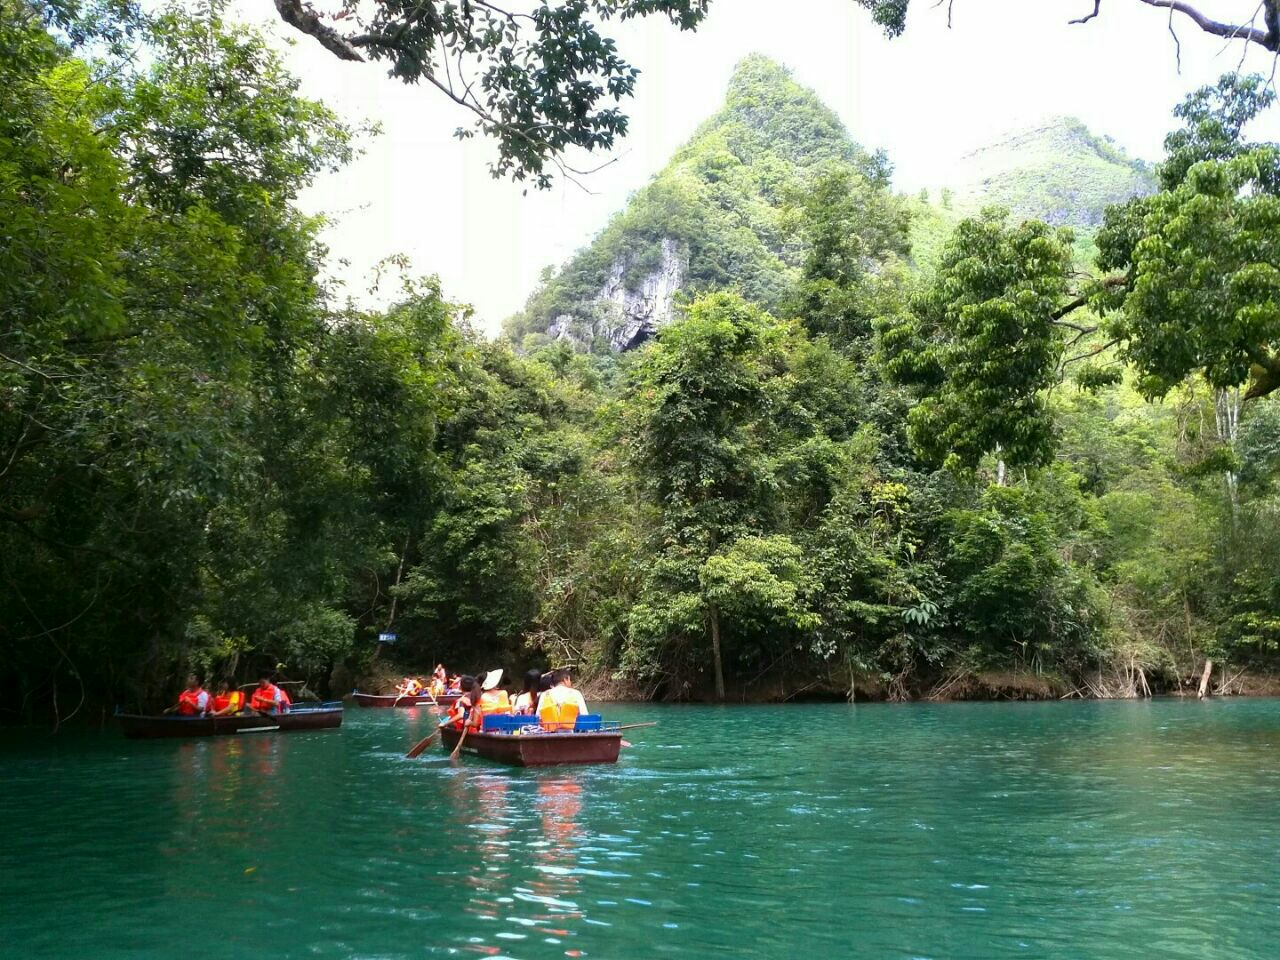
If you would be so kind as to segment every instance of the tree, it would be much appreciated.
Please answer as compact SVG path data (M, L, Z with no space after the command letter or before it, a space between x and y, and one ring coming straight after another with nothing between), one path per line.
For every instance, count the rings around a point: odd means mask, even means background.
M1215 87L1193 92L1176 112L1186 125L1165 139L1169 158L1160 170L1162 192L1109 210L1098 240L1100 269L1119 272L1124 281L1094 295L1093 304L1099 312L1111 311L1110 333L1122 346L1122 355L1139 370L1146 394L1161 397L1191 373L1200 373L1217 389L1249 383L1246 400L1264 396L1280 387L1280 145L1247 143L1242 129L1275 99L1262 77L1224 76Z
M1071 292L1072 257L1071 234L1034 221L1011 227L1004 224L1004 211L994 210L959 224L943 255L936 276L905 314L883 319L880 332L882 361L890 377L921 390L923 395L908 417L911 441L927 460L973 469L985 455L998 451L1004 462L1041 465L1052 455L1053 432L1044 393L1055 381L1069 333L1083 329L1064 318L1081 305Z
M1257 45L1272 53L1280 51L1280 0L1261 0L1250 19L1243 22L1220 21L1202 11L1202 5L1179 0L1135 0L1148 6L1167 11L1166 18L1171 30L1175 14L1190 21L1203 32L1213 36ZM909 0L854 0L861 6L871 9L875 20L882 25L890 36L897 36L904 31ZM1101 16L1103 0L1093 0L1093 8L1080 17L1068 22L1072 24L1085 24ZM954 10L955 0L947 0L948 23Z
M710 0L578 0L541 4L528 13L477 0L385 0L372 6L356 0L331 0L319 14L304 0L274 0L281 20L315 39L340 60L387 62L392 76L412 85L424 81L476 117L474 128L498 142L499 157L492 167L494 175L533 181L538 188L550 186L549 163L566 176L582 173L562 159L567 149L608 150L626 132L628 119L616 104L632 94L639 71L618 55L614 41L600 34L600 24L615 17L622 20L661 15L682 30L695 30L705 17ZM473 133L459 128L459 137Z
M725 554L739 539L759 534L770 511L769 474L756 424L768 417L767 381L782 362L777 349L782 330L757 309L731 294L713 294L691 305L687 318L663 328L655 345L639 362L627 396L629 403L623 427L635 469L650 503L658 512L655 551L658 557L632 618L632 632L639 647L658 648L669 638L708 637L718 698L724 698L724 674L720 609L709 596L730 574L720 567L735 562ZM726 558L706 570L713 556Z

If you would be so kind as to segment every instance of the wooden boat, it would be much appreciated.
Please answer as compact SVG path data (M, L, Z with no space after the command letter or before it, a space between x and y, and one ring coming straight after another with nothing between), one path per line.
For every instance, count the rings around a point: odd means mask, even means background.
M537 732L469 732L460 752L516 766L540 766L566 764L616 763L618 759L623 735L616 730L596 729L595 730L551 733ZM449 726L441 729L441 742L449 753L455 748L462 734Z
M370 694L354 691L352 695L358 705L362 707L413 707L421 704L447 706L451 705L461 697L460 693L440 695L434 698L427 694L408 696L398 696L393 694L383 695Z
M256 713L244 713L219 717L196 717L173 715L139 715L120 713L115 714L127 738L186 738L269 732L283 732L337 728L342 724L343 706L339 700L315 705L294 705L288 713L266 716Z

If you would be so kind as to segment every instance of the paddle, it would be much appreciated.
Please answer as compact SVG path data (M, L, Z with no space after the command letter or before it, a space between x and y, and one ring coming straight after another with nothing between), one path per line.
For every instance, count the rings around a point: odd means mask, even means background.
M618 731L642 727L648 727L657 725L657 720L652 722L645 722L622 725L612 729Z
M406 758L410 759L418 757L427 747L434 738L439 734L441 727L438 726L433 732L413 746L406 754Z
M462 734L457 744L451 753L449 759L454 761L458 757L470 727L470 723L464 723Z

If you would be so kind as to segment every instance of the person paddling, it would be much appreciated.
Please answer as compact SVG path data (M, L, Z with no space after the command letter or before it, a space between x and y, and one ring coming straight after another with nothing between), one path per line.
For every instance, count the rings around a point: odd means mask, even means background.
M272 673L265 672L261 675L259 686L254 690L250 700L250 707L257 711L272 714L287 713L291 702L287 694L278 686L272 682Z
M190 716L203 715L209 712L211 699L207 691L203 689L200 677L195 672L188 675L186 688L180 693L177 703L164 711L165 714L171 714L176 712L183 716Z
M578 716L585 715L588 711L582 694L573 688L571 673L567 668L560 668L553 673L553 686L540 696L538 707L538 715L541 726L547 731L573 731Z
M478 700L479 694L478 685L472 676L464 676L459 679L459 685L462 692L461 696L449 706L448 713L445 720L440 726L448 726L455 730L462 730L464 725L473 706L473 697Z
M236 688L231 679L223 679L218 686L218 692L213 701L213 716L222 716L238 714L244 707L245 701L244 693Z

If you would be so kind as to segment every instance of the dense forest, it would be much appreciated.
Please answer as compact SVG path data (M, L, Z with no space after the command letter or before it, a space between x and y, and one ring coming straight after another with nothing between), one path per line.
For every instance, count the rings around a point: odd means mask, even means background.
M504 339L483 338L438 283L391 261L371 282L397 293L393 309L370 311L326 284L319 222L300 213L296 197L315 177L348 161L363 134L305 96L262 36L222 18L219 4L140 15L128 5L0 1L0 687L5 721L65 719L93 708L162 701L188 669L244 678L263 666L338 692L389 656L409 667L573 664L604 694L667 698L1139 696L1197 683L1207 658L1219 691L1243 691L1280 662L1280 569L1269 557L1280 488L1280 150L1248 139L1248 123L1274 99L1263 78L1229 75L1179 106L1150 193L1107 207L1095 236L991 208L952 217L892 191L890 158L833 145L831 111L810 109L774 69L740 71L734 129L703 138L642 193L646 248L619 252L606 228L603 265L623 252L643 271L671 240L685 252L707 243L730 254L680 293L672 320L627 352L544 331L595 285L585 260L551 276ZM800 146L791 164L771 149L780 140ZM390 654L375 642L384 631L401 638Z

